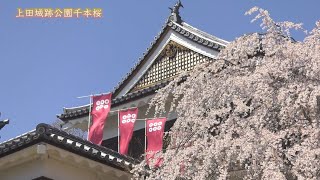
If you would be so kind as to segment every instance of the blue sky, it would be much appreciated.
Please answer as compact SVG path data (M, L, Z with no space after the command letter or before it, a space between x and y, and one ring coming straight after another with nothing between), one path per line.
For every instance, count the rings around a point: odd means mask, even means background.
M50 123L56 119L56 114L62 113L62 107L71 107L88 103L90 99L79 99L75 97L96 93L108 92L115 86L130 69L149 45L164 23L170 12L168 8L175 4L176 0L34 0L0 0L0 111L3 115L0 119L11 118L11 123L0 131L1 142L33 129L41 122ZM258 6L268 10L277 21L287 20L304 23L305 28L309 30L313 27L316 20L320 19L319 9L320 5L319 0L232 0L182 0L185 8L180 13L186 22L202 30L226 40L230 41L246 33L261 31L258 23L250 23L252 17L244 16L244 12L254 6ZM16 18L17 8L103 8L103 18L97 19L42 19ZM295 38L299 40L303 37L303 33L295 33Z

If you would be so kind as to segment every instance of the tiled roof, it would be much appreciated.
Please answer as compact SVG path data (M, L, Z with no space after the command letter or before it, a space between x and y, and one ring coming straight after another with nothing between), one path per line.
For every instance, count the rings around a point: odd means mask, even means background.
M226 46L229 42L216 37L200 30L182 21L181 22L177 22L170 20L171 15L166 21L160 32L158 34L150 44L150 45L139 59L135 65L115 87L112 92L115 98L121 90L131 79L134 74L139 71L146 59L146 58L161 40L164 35L170 30L172 30L178 33L192 41L206 47L214 50L219 51ZM164 87L169 82L164 82L151 87L150 87L134 92L126 94L120 97L116 98L112 100L112 105L113 107L135 99L139 97L154 93L158 89ZM58 118L64 121L80 118L89 115L89 105L85 105L85 106L69 108L65 108L63 114L57 115ZM179 3L175 5L178 7Z
M203 46L214 49L220 51L223 47L227 45L228 42L208 34L193 27L184 22L180 24L172 21L167 21L165 25L160 32L155 38L155 39L147 50L130 71L118 84L113 90L113 94L116 96L120 89L126 82L130 80L130 76L136 71L138 70L146 56L147 56L161 38L160 38L169 28L177 32L195 42ZM165 82L160 84L137 91L138 92L129 93L123 96L113 99L112 106L116 106L124 103L135 98L152 93L159 88L163 87L169 82ZM89 105L84 105L86 106L65 109L65 112L62 114L56 116L62 120L70 120L86 116L89 114Z
M119 154L119 153L109 149L92 143L58 129L46 124L39 124L35 130L29 132L4 142L0 143L0 158L41 142L44 142L68 151L101 163L121 170L125 170L130 171L135 164L139 163L138 161L130 157L123 155Z
M130 79L129 77L136 71L137 71L142 64L143 61L146 57L160 40L163 35L170 29L175 31L186 37L191 40L203 46L219 51L227 45L229 43L226 41L221 39L204 32L184 22L180 24L177 23L169 20L167 20L165 24L162 28L158 35L154 37L154 41L150 42L150 47L147 48L145 53L142 55L134 66L117 85L114 89L113 91L114 95L117 95L122 86Z
M165 86L170 82L168 81L166 81L151 87L134 92L133 93L129 93L125 95L118 98L113 99L111 103L111 107L115 107L122 104L136 99L140 97L149 95L155 93L155 91ZM69 108L64 110L65 112L62 114L57 115L58 118L64 121L80 118L89 115L89 109L90 105L85 105L85 106Z

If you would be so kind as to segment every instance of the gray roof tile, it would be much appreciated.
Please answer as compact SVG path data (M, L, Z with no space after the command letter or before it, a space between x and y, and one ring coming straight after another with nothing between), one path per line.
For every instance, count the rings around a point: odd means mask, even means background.
M128 171L132 169L135 164L139 163L139 161L130 157L121 154L105 147L97 145L70 134L46 124L39 124L36 129L25 134L21 135L17 137L1 143L0 146L0 158L41 142L44 142L71 152L90 159L115 168Z

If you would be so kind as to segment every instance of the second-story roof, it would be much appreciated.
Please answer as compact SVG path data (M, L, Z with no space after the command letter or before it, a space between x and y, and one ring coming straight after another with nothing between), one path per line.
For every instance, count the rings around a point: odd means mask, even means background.
M141 79L145 73L141 75L138 75L156 49L164 40L165 36L169 33L174 33L184 39L194 43L206 49L218 52L228 44L229 42L207 33L196 28L183 21L180 15L179 9L184 6L180 1L171 9L171 13L158 35L154 39L143 55L139 58L137 62L134 66L114 88L112 92L114 97L115 97L112 101L112 107L114 107L132 100L148 95L152 94L158 89L162 87L167 84L169 79L162 78L165 80L155 83L151 86L147 86L142 89L138 87L136 91L132 91L132 87L128 89L128 86L132 86L131 81L139 76L138 79ZM64 108L63 113L56 116L61 120L66 121L83 117L88 115L89 111L89 105L82 106L69 108ZM207 56L200 53L201 56ZM135 84L136 84L140 81L136 81ZM213 59L210 56L209 59Z

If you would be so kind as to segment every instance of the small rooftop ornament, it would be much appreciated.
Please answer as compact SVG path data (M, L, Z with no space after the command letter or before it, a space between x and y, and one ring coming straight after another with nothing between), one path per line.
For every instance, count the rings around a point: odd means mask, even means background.
M5 120L0 121L0 131L5 125L9 124L9 119L5 119ZM1 117L1 113L0 111L0 115Z
M169 6L170 11L171 9L171 14L169 18L169 20L170 20L177 23L181 24L182 21L179 10L181 6L182 8L183 6L180 0L173 6L175 7L171 8Z

